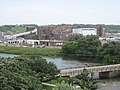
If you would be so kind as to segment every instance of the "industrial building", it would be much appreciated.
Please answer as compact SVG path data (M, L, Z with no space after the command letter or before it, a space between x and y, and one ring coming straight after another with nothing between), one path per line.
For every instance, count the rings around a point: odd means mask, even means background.
M90 28L86 27L88 28L85 27L81 28L72 28L67 26L61 25L52 25L48 26L39 26L35 27L31 26L27 27L26 31L29 32L35 29L37 29L37 32L36 33L32 33L32 31L30 34L23 36L23 38L28 39L32 39L37 40L35 39L40 40L59 40L68 41L69 39L69 35L72 34L80 34L84 36L89 35L98 35L100 37L105 37L105 26L101 25L97 26L99 27Z
M105 28L103 26L95 27L97 28L93 27L87 28L89 27L76 28L63 25L49 25L51 26L47 25L49 26L29 26L26 28L26 32L16 34L8 36L9 35L3 36L7 38L8 42L8 44L17 44L24 45L29 44L33 46L35 45L39 46L43 45L48 46L59 46L68 41L69 41L70 35L73 34L80 34L84 36L89 35L98 35L100 37L104 37L105 35ZM21 41L21 38L23 38L26 40Z
M84 36L89 35L96 35L100 37L105 37L105 32L106 34L105 27L104 25L101 25L95 28L82 28L72 29L72 34L80 34Z
M72 30L72 34L80 34L84 36L89 35L97 35L97 29L95 28L77 28L79 29L74 29Z

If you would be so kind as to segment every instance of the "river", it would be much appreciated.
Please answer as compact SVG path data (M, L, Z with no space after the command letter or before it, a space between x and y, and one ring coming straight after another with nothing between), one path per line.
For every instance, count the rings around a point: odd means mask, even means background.
M45 59L49 62L51 62L55 63L59 70L60 69L68 68L75 67L80 67L93 66L98 65L98 63L94 63L81 60L77 61L79 60L66 59L68 60L66 60L62 58L54 58L42 57ZM105 80L104 78L104 80L100 80L99 86L97 90L120 90L120 78L116 78L118 79L109 79ZM19 55L9 54L0 54L0 57L6 57L4 58L9 57L11 57L12 58L16 56L17 56Z
M0 57L9 58L13 58L19 55L10 54L6 54L0 53Z
M64 59L60 57L61 58L54 58L42 57L45 59L49 62L51 62L55 63L58 69L62 69L76 67L83 67L92 66L99 65L99 63L94 63L86 61L80 60L81 61L69 59Z

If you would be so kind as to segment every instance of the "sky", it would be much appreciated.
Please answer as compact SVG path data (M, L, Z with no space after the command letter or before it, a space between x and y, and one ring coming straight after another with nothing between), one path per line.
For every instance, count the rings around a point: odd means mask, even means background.
M0 25L17 24L36 24L41 25L60 24L118 24L119 26L120 22L120 10L119 12L120 6L120 0L0 0Z

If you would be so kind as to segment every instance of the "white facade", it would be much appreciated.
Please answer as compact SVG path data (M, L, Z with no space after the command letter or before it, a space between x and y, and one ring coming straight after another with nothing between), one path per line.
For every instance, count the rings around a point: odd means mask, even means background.
M7 43L12 44L21 44L26 41L22 38L18 39L8 40Z
M40 41L38 40L26 40L26 43L29 44L34 45L35 43L39 45L40 43Z
M72 30L72 34L81 34L85 36L88 35L97 35L97 29L95 28L77 28L79 29L74 29Z

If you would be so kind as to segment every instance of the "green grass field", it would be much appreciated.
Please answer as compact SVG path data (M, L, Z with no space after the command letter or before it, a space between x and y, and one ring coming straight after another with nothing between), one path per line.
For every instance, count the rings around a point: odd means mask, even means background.
M25 48L21 47L17 47L5 46L0 46L0 53L14 54L21 55L35 55L48 56L59 56L61 51L61 49L59 48L27 48L23 47Z

